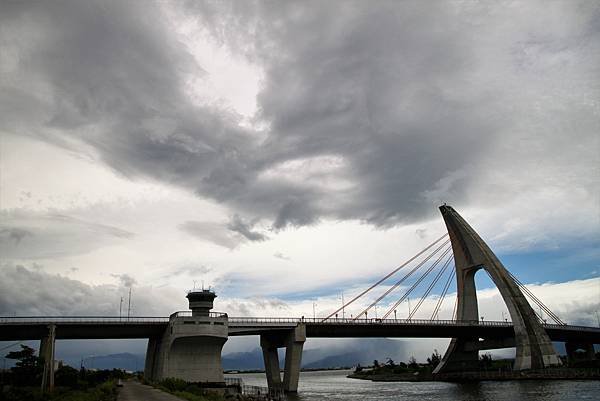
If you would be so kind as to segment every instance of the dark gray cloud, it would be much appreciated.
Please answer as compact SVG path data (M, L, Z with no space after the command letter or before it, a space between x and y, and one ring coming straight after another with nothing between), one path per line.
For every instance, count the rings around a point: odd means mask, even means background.
M539 183L532 172L552 166L556 170L589 169L590 153L580 154L569 138L575 138L584 149L591 149L598 127L598 22L599 8L592 2L521 3L517 19L500 5L438 2L326 2L303 3L283 2L189 2L179 13L212 33L217 41L234 53L244 55L264 71L256 119L267 123L266 139L241 125L235 112L195 104L187 94L190 79L207 74L173 33L156 3L136 1L115 3L73 2L2 2L0 13L2 55L0 86L0 129L10 133L36 136L73 149L79 141L94 149L105 164L128 177L156 179L183 187L224 204L251 221L262 218L275 228L316 223L321 218L356 219L384 227L427 217L439 202L482 203L486 197L472 194L472 187L491 195L499 202L524 188L534 191ZM265 238L236 219L228 227L252 241ZM187 222L181 228L190 234L207 237L203 223ZM237 241L222 233L212 236L213 242L233 249ZM493 179L498 191L485 191ZM525 176L517 186L511 183L515 176ZM559 150L561 156L551 160L546 156Z
M179 225L179 229L190 235L230 249L234 249L241 244L249 241L254 242L268 240L267 236L253 229L257 222L246 222L241 217L236 214L231 219L229 223L225 224L215 222L193 221L187 221Z
M27 212L20 210L0 212L0 253L3 258L17 259L22 258L32 259L85 253L112 243L133 238L134 234L116 227L97 223L59 214L36 212Z
M118 316L120 297L128 295L122 287L109 285L91 285L59 275L51 274L42 271L29 269L19 265L5 264L0 267L3 276L0 282L0 315L7 316L15 314L40 316L75 315ZM156 316L166 316L185 305L184 294L170 289L154 289L147 287L140 287L133 290L132 299L132 309L135 315Z
M52 274L18 265L4 263L0 268L3 278L0 282L0 316L22 315L45 316L75 315L82 316L96 315L105 316L118 316L121 297L127 297L128 293L122 286L128 286L131 277L124 275L119 276L122 285L91 285L60 275ZM170 287L155 288L144 286L135 286L132 292L132 314L139 316L169 316L174 310L187 310L187 301L183 292ZM289 311L289 305L279 299L257 298L250 298L246 300L224 299L218 304L220 309L234 315L263 315L267 312L278 311Z
M246 222L237 214L232 217L232 219L227 226L228 230L241 234L245 238L250 241L263 241L269 238L265 235L256 231L252 231L254 224L252 223Z
M186 233L202 240L208 241L220 246L231 249L235 248L244 240L237 235L236 235L226 228L223 224L212 222L191 221L187 221L179 225L179 229Z

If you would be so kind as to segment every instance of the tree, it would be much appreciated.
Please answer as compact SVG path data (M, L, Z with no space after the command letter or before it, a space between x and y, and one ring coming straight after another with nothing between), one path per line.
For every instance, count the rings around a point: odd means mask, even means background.
M43 367L42 358L36 357L34 349L22 344L20 351L10 351L4 358L17 360L16 365L10 369L13 374L15 384L20 385L32 385L37 384L39 378L40 378L43 371Z
M418 367L418 366L417 362L414 356L412 356L409 358L408 365L409 367L414 368Z
M487 353L480 355L480 363L483 368L487 368L492 366L492 358L491 354Z
M439 364L441 360L441 356L436 348L435 350L434 348L434 353L432 353L431 357L429 357L427 358L427 362L431 367L435 367Z
M378 368L380 365L378 361L379 360L374 360L373 362L373 366L376 368Z
M395 367L396 366L394 362L391 358L388 357L386 362L386 366L387 365L391 367Z
M80 372L77 370L65 364L55 371L55 383L57 386L61 386L73 388L77 388L79 379Z

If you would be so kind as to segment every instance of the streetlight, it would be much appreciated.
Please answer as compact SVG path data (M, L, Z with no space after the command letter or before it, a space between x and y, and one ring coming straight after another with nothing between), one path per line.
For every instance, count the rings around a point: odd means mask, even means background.
M407 296L408 312L408 318L410 321L411 309L410 302L410 298L408 297Z
M342 316L344 320L345 318L345 308L344 295L342 290L341 294L342 308Z
M316 320L316 302L313 301L313 320Z
M397 320L397 311L398 310L394 309L394 319Z

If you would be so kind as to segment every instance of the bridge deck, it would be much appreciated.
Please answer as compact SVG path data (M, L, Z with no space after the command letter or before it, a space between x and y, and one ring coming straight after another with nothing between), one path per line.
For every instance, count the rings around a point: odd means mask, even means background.
M301 323L305 324L307 337L319 338L370 337L441 338L450 338L459 336L489 338L506 338L514 335L512 323L497 321L478 321L374 319L330 319L326 321L319 319L282 318L229 317L229 336L257 335L263 333L291 329ZM108 317L75 317L0 317L0 341L35 340L44 337L48 324L56 324L56 339L114 339L147 338L159 336L166 328L170 317L132 317L128 318ZM582 341L600 343L600 328L578 326L545 324L544 327L553 341Z

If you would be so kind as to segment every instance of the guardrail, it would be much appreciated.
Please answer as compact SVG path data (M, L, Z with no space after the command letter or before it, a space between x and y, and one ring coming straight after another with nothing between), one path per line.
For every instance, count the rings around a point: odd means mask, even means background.
M57 323L81 323L92 324L96 323L115 324L144 324L169 323L169 317L131 317L97 316L15 316L13 317L0 317L0 324L34 324Z
M303 317L299 318L277 317L230 317L229 322L230 326L237 324L257 324L261 325L278 324L299 324L301 323L313 325L383 325L437 325L444 326L448 325L459 326L478 326L501 327L513 327L512 321L462 320L464 321L450 320L403 319L378 319L374 318L366 319L338 318L330 318L325 320L322 318L307 318ZM563 329L587 331L600 331L600 327L594 327L570 325L564 325L544 323L542 327L553 329Z
M210 312L209 317L214 318L228 318L230 326L241 325L257 326L280 325L287 325L294 326L298 324L323 325L394 325L463 326L513 327L512 321L477 321L473 320L465 321L443 320L407 319L362 319L332 318L325 320L319 318L267 317L228 317L227 313L217 312ZM183 317L192 317L191 311L178 311L169 317L143 316L120 317L110 316L18 316L0 317L0 324L43 324L56 323L75 324L79 323L92 324L167 324L172 316ZM600 328L584 326L549 324L542 324L545 328L550 329L588 331L600 331Z
M264 387L262 386L246 385L241 378L237 378L225 378L225 382L227 386L232 386L237 388L240 394L247 395L251 395L253 399L269 401L277 401L285 399L285 394L282 387L278 386L273 388Z
M247 324L257 323L259 324L282 323L297 324L301 323L315 325L333 325L337 324L341 325L356 324L407 325L467 325L512 327L512 322L508 321L484 321L470 320L466 321L444 320L408 319L375 319L377 318L366 319L332 318L325 320L321 318L294 318L260 317L229 317L230 324L234 323Z

